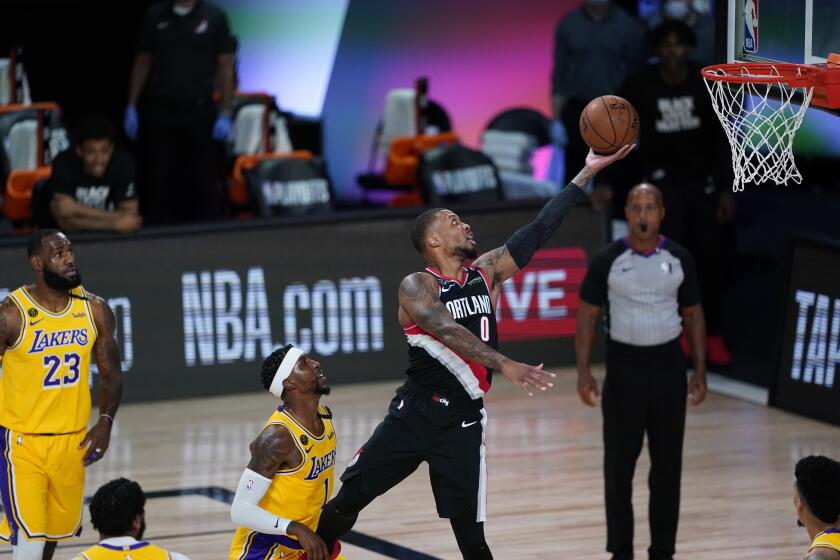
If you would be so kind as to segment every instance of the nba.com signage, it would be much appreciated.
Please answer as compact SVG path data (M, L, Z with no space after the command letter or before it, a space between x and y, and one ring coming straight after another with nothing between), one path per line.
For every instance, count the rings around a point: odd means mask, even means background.
M282 336L273 337L265 273L263 267L250 267L242 278L236 271L227 269L185 273L181 276L183 307L184 359L186 366L204 366L265 358L277 346L289 343L321 357L328 357L337 353L376 352L384 349L381 282L374 276L319 280L312 285L296 282L284 286L280 297L271 299L282 303Z
M407 364L405 336L397 321L399 284L406 275L423 268L423 259L412 249L408 234L415 213L390 214L385 218L321 224L269 222L260 227L92 240L71 236L85 288L106 299L117 317L117 340L126 377L126 401L226 394L260 390L260 363L274 349L290 342L321 359L332 383L402 379ZM567 218L561 234L536 254L530 265L502 285L496 310L502 350L516 360L557 365L574 363L573 339L580 284L586 269L586 256L601 247L599 224L587 210L575 210ZM473 213L464 210L484 251L501 245L514 230L533 219L538 207ZM22 246L0 246L0 295L34 279Z
M840 365L840 245L829 241L806 238L797 238L790 243L787 261L789 278L785 301L780 367L775 386L771 391L771 403L782 408L840 425L840 381L837 376Z

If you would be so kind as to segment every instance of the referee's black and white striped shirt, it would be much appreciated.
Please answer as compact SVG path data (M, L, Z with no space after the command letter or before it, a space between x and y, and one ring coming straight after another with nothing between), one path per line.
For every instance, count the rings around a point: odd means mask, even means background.
M610 338L618 342L636 346L652 346L667 343L679 337L682 330L682 320L678 310L700 303L700 290L694 262L688 250L661 235L657 248L648 253L640 253L633 250L626 238L616 241L592 257L581 287L580 299L592 305L599 306L607 305L607 326Z

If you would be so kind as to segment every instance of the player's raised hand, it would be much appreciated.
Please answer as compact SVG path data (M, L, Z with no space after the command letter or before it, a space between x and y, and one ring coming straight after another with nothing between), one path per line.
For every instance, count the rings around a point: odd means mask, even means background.
M534 391L539 390L544 391L553 386L551 380L555 378L556 374L549 372L543 370L543 363L536 366L532 366L510 360L501 365L501 373L513 383L524 390L531 397Z
M306 526L293 520L289 525L286 531L288 535L296 537L304 549L305 553L304 559L308 560L329 560L329 555L327 547L321 538Z
M108 417L101 416L96 424L89 430L80 444L79 449L87 447L87 451L83 459L83 465L88 466L93 463L99 461L105 454L109 446L111 430L111 421Z
M616 153L609 155L602 155L596 154L590 147L590 149L585 161L587 166L591 169L593 173L596 173L607 167L613 163L625 157L635 148L635 144L628 144L621 147Z

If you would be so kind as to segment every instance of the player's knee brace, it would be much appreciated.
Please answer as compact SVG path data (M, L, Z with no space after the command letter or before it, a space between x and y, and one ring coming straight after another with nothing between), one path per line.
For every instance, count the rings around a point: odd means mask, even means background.
M24 536L19 534L17 540L17 544L13 547L12 560L42 560L45 546L45 541L30 540L26 540Z
M484 537L483 523L478 523L471 519L451 519L450 522L458 545L464 560L492 560L492 555Z

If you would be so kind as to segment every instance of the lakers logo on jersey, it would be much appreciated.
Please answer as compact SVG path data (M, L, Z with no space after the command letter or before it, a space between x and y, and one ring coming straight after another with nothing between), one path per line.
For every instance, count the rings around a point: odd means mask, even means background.
M83 346L87 344L89 335L87 328L83 328L54 332L45 332L43 329L34 331L34 339L31 347L28 352L29 354L43 352L48 349L77 344Z
M317 479L319 475L327 469L332 468L335 463L335 458L336 452L334 450L324 456L318 457L310 457L311 464L309 472L304 480L313 480Z

